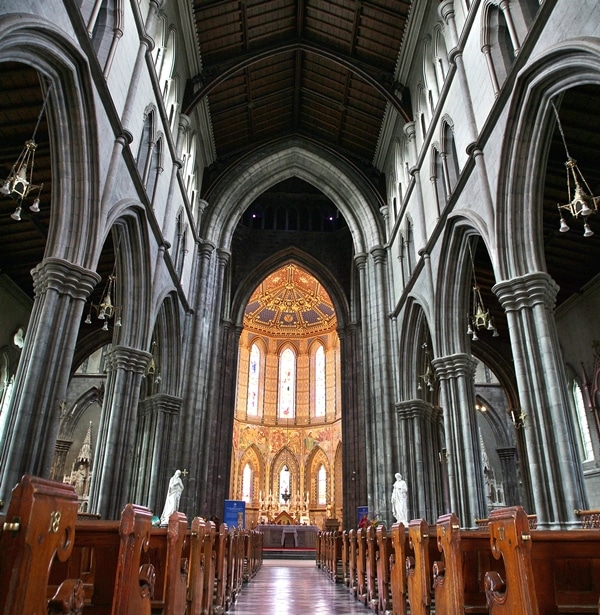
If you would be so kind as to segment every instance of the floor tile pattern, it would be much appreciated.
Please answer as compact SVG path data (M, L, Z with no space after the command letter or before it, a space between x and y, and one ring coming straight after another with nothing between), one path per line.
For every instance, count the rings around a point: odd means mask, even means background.
M228 613L239 615L367 615L372 612L352 597L345 585L339 583L335 584L327 575L316 566L314 561L292 562L284 560L266 560L257 574L249 583L244 585L234 605L229 609Z

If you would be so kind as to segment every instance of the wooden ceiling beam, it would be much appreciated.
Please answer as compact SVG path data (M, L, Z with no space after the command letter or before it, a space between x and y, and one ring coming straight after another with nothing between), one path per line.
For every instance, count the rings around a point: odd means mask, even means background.
M379 66L361 61L339 51L329 49L317 43L304 40L294 40L279 43L257 51L241 54L230 61L205 67L204 71L188 81L183 106L183 113L190 115L196 105L216 87L240 71L253 64L280 54L302 51L306 53L312 53L326 59L348 70L375 89L387 102L391 104L406 121L412 121L409 98L403 99L401 93L405 89L403 85L395 82L393 72L382 70Z

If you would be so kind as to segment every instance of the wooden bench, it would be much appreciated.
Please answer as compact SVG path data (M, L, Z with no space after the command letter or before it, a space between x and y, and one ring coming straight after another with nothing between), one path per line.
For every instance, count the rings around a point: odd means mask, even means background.
M365 528L358 528L356 531L356 543L357 547L356 554L356 598L361 602L366 605L368 600L367 579L366 577L367 573L367 553L366 530Z
M595 530L530 530L527 515L521 507L512 507L493 511L490 515L489 529L492 553L496 559L502 558L505 566L505 576L490 570L485 576L485 586L489 610L492 615L504 614L517 615L551 615L565 613L597 613L600 594L600 532Z
M496 570L500 574L505 574L502 562L493 558L490 547L490 538L488 528L475 530L461 530L459 520L454 513L440 516L436 524L437 546L442 558L433 562L433 581L436 615L453 615L457 613L488 613L484 581L486 571Z
M80 579L63 576L54 596L48 601L49 568L53 560L64 561L71 555L78 505L76 492L72 486L25 475L13 490L0 538L0 612L4 615L22 615L26 613L45 613L49 612L80 613L83 600L83 588Z
M406 561L408 546L408 538L405 526L401 523L393 523L391 530L390 579L390 590L392 598L392 611L393 615L406 615L407 611L407 602L408 598L407 589L407 576Z
M75 528L73 551L70 558L62 564L55 562L50 573L51 581L63 578L67 573L70 578L78 575L82 579L85 597L84 609L85 615L150 615L156 579L155 569L148 556L144 559L142 554L147 554L150 543L152 513L144 507L128 504L123 510L120 521L77 521Z
M348 534L349 548L349 581L348 585L350 593L354 596L356 596L357 590L357 530L351 529Z
M376 535L377 537L377 593L378 597L377 612L381 615L385 615L392 612L392 598L390 581L391 557L393 552L391 538L388 534L385 526L381 525L377 527Z
M185 612L188 577L188 554L184 555L187 531L187 518L182 512L176 512L171 515L167 528L152 528L150 536L150 542L147 554L143 557L145 563L151 563L154 567L156 574L152 604L153 613L159 612L163 615L178 615Z
M408 531L409 546L413 550L413 554L406 557L408 597L411 615L428 615L431 607L431 564L433 560L430 556L430 533L429 526L424 519L410 520Z
M345 586L349 586L350 580L349 564L350 558L350 549L349 534L347 530L342 531L342 581Z
M377 612L378 608L378 594L377 571L378 547L377 540L376 527L371 525L366 530L366 542L367 546L366 565L367 592L366 605L373 610Z

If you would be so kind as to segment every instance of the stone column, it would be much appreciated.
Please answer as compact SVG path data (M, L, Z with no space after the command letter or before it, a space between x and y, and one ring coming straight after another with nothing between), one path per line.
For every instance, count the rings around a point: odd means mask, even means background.
M463 527L475 527L475 519L487 517L486 498L476 412L474 380L476 361L467 354L458 354L449 356L436 358L431 362L440 381L440 395L444 416L445 443L447 452L448 476L451 510L457 514Z
M373 424L374 446L368 455L374 465L374 480L370 485L377 509L386 520L391 520L391 515L389 465L391 460L396 459L395 442L395 423L392 419L393 410L391 392L391 376L390 372L391 362L389 336L389 320L387 316L387 289L385 272L386 260L386 250L381 246L375 246L371 251L373 262L374 283L370 297L369 330L370 346L373 350L372 355L372 388L370 397L372 406L369 416Z
M360 462L364 463L366 473L367 499L366 503L373 512L377 503L373 499L371 488L374 483L374 470L371 455L374 449L374 442L373 423L368 405L371 401L371 374L372 368L368 329L368 310L366 273L367 253L357 253L354 258L358 274L360 304L358 310L358 318L361 324L360 331L360 338L362 365L362 384L364 393L363 402L357 410L362 416L362 421L365 444L365 458Z
M415 122L410 122L405 124L403 129L408 141L412 156L415 161L415 165L410 169L410 173L414 178L417 201L417 211L419 216L420 238L421 247L427 245L427 231L424 202L421 183L420 170L416 162L418 159L418 154L416 146L416 129Z
M517 452L516 447L507 447L505 448L497 448L496 451L499 457L503 476L504 494L504 500L507 506L512 506L522 504L523 500L521 496L518 481Z
M32 270L35 299L15 379L13 393L7 412L5 438L0 444L0 499L8 501L12 490L23 474L30 473L49 479L60 422L61 403L66 394L77 336L86 299L101 278L98 274L58 258L46 258Z
M179 508L191 518L196 515L207 513L199 494L203 480L202 475L203 434L205 419L206 374L210 363L210 358L207 353L208 336L211 332L208 321L213 300L209 293L210 283L213 279L213 257L216 247L206 240L198 246L197 255L198 265L196 293L194 299L194 312L189 330L189 350L187 363L191 368L187 370L179 435L182 459L188 464L189 475L186 488L182 494Z
M359 327L355 324L349 324L343 329L337 329L340 340L342 378L341 401L345 419L342 422L343 474L343 485L344 489L343 504L343 528L355 527L357 522L357 507L367 505L366 442L364 407L360 376L363 369L361 347L361 336Z
M582 465L575 437L575 431L564 366L553 314L558 287L546 272L537 272L495 284L493 288L507 315L522 414L527 457L527 468L530 474L535 510L526 512L537 514L539 528L566 528L578 525L574 510L587 508Z
M392 483L394 473L399 472L404 476L409 488L409 519L424 518L430 523L435 523L442 510L442 475L438 459L440 451L439 433L442 410L422 400L415 399L395 404L399 436L398 443L399 452L397 465L388 469Z
M108 355L106 363L107 373L106 387L93 466L94 472L90 493L90 510L101 514L103 518L118 519L123 507L128 503L131 494L130 481L135 452L134 448L140 389L143 374L152 355L147 352L123 346L115 346Z
M132 481L131 492L134 496L137 503L147 506L160 516L169 478L177 468L176 463L177 444L176 421L180 411L182 399L166 394L160 393L144 400L139 405L136 446L135 451L136 463ZM185 461L180 469L186 468Z

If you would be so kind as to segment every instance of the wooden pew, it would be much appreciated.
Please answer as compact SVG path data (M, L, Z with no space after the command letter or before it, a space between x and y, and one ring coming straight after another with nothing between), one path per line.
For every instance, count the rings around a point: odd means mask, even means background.
M67 579L59 588L49 604L47 599L50 565L54 558L64 562L71 554L78 506L77 496L72 486L26 475L13 490L0 538L0 612L4 615L18 615L49 612L80 613L83 600L83 586L79 579Z
M349 564L350 552L350 548L349 535L347 530L342 531L342 581L345 586L349 586L350 581Z
M459 520L454 513L439 517L436 527L438 549L441 553L441 559L433 562L433 583L435 598L435 615L453 615L457 613L488 613L485 590L483 581L486 571L494 570L504 575L504 568L501 561L495 560L492 556L490 548L490 538L488 528L475 530L461 530Z
M390 581L391 559L393 549L392 548L391 538L388 534L384 525L379 525L376 532L377 538L377 590L378 600L377 611L379 615L387 615L392 613L392 599Z
M407 589L407 575L406 562L408 546L408 538L405 526L401 523L393 523L391 530L391 545L392 551L390 557L390 589L392 597L392 611L393 615L406 615L407 611L407 602L408 598Z
M315 561L317 567L322 568L323 561L323 553L324 531L318 531L316 540L315 551Z
M429 526L424 519L410 521L408 532L409 547L413 550L413 554L406 557L408 598L411 615L429 615L431 609L432 587L432 564L437 552L437 544L429 538L431 534Z
M366 542L367 546L366 563L367 594L366 601L366 605L374 611L378 611L378 596L377 573L378 546L377 539L376 528L371 525L366 530Z
M144 507L128 504L123 510L120 521L77 521L76 526L73 553L64 565L55 562L51 570L51 579L63 578L65 570L71 575L78 573L83 581L85 597L84 611L86 615L150 615L156 575L154 567L147 558L143 562L143 555L149 550L152 513Z
M366 577L367 569L367 562L366 557L367 553L366 534L366 530L363 528L358 528L356 532L357 555L356 558L356 596L359 601L366 605L367 603L367 581Z
M357 589L357 530L351 529L348 534L349 546L349 590L352 595L356 597Z
M191 531L188 538L189 546L189 558L188 571L187 592L186 597L188 608L186 615L202 615L204 583L204 546L207 523L201 517L196 517L192 520Z
M213 608L212 612L216 615L221 615L225 610L226 606L227 568L227 559L230 555L227 551L227 539L229 532L227 525L222 523L216 529L214 547L215 573Z
M153 613L160 612L164 615L179 615L185 612L188 576L188 555L184 556L184 549L187 531L187 518L182 512L174 512L169 519L168 528L152 528L150 536L150 544L144 562L153 564L156 574L156 579L152 604Z
M512 507L491 512L489 526L491 547L494 558L503 558L506 571L504 577L492 570L485 575L485 586L490 614L533 615L552 615L562 613L597 613L600 594L600 531L590 529L561 531L557 530L530 530L527 516L521 507Z
M204 566L203 577L203 586L201 610L201 615L211 615L213 611L212 609L213 601L215 578L215 556L216 526L212 521L207 521L206 524L203 544L202 549Z

